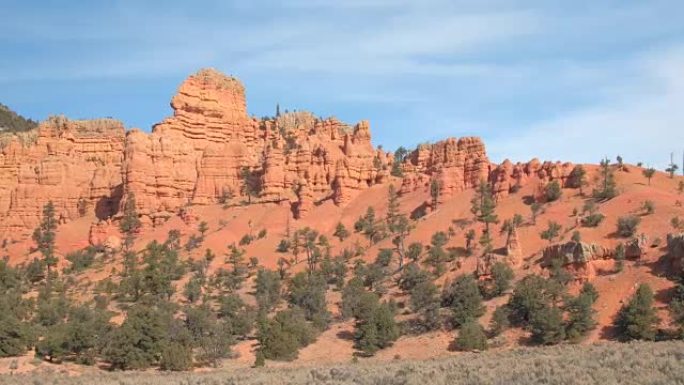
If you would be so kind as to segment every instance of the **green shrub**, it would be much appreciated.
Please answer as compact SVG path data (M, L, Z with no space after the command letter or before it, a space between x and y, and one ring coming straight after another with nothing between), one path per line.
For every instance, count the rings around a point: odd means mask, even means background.
M635 235L639 224L641 220L638 216L629 215L631 216L627 216L618 218L617 227L617 234L622 237L631 237Z
M459 331L458 336L455 342L457 349L462 351L485 350L487 347L487 339L483 328L476 320L471 320L462 325Z

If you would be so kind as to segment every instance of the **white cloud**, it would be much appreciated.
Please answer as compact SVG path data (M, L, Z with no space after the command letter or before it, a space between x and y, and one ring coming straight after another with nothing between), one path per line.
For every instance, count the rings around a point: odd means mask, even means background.
M596 163L604 156L613 158L620 153L626 161L634 163L642 161L662 169L668 164L670 151L680 153L684 148L684 78L680 70L684 67L684 47L677 46L651 52L622 65L633 66L637 77L620 79L623 83L607 89L599 89L595 91L612 97L600 104L570 112L554 119L535 124L521 132L503 130L488 146L493 158L498 161L508 158L519 161L526 161L533 155L543 159L553 160L557 159ZM607 71L604 76L612 76Z

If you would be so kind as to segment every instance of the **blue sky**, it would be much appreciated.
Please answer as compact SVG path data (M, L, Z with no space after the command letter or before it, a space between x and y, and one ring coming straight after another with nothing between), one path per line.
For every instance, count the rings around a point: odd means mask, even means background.
M641 161L663 169L673 151L680 160L684 142L684 7L682 0L658 1L497 1L424 0L162 1L32 1L0 0L0 102L35 120L59 113L75 118L111 116L145 130L171 113L168 103L182 79L201 67L214 67L245 82L249 112L255 116L272 115L278 102L283 109L306 109L322 116L333 115L348 122L370 119L374 142L390 149L453 136L481 135L494 161L540 159L597 162L601 157L621 155L629 162Z

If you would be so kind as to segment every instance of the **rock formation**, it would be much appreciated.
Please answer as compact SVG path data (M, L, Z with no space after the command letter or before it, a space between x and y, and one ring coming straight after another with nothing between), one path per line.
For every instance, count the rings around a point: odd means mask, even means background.
M299 215L305 215L316 200L331 199L337 204L347 204L358 192L387 179L393 158L388 154L371 146L370 125L365 120L352 127L334 118L321 119L307 112L288 112L272 118L256 119L248 115L244 88L238 80L207 68L184 80L171 102L173 115L154 126L150 134L133 128L127 134L120 122L108 119L89 121L70 121L64 118L52 118L34 130L20 133L3 133L0 142L0 238L7 234L26 236L39 222L42 207L51 199L61 220L65 221L94 212L101 221L116 216L129 195L133 194L144 225L156 225L190 204L208 204L224 201L226 196L235 195L241 200L245 198L245 174L253 183L254 191L250 191L256 201L285 201L290 203ZM300 185L306 186L298 196L295 192Z
M57 217L62 222L72 220L93 211L99 218L106 218L117 211L123 188L122 172L124 153L125 131L122 123L111 119L76 121L54 116L42 123L34 130L19 134L4 134L0 139L0 238L8 237L15 238L31 230L39 223L43 207L50 199L54 204Z
M504 198L521 187L526 185L531 177L537 177L541 187L552 181L556 180L560 182L561 187L566 187L568 179L574 167L573 163L549 162L540 163L538 159L534 159L525 164L521 163L514 164L508 160L493 168L489 176L489 181L492 185L495 196L499 199Z
M600 245L581 242L570 241L566 243L551 245L544 249L541 265L548 268L554 260L561 260L561 265L571 272L577 281L584 282L591 281L596 274L593 261L612 258L614 254L613 250L607 248Z
M404 193L426 188L434 178L440 184L440 200L443 200L461 191L478 185L481 180L487 180L489 173L489 161L486 154L484 145L479 138L471 137L465 137L460 139L451 138L433 144L421 145L407 157L402 165L403 178L401 192Z

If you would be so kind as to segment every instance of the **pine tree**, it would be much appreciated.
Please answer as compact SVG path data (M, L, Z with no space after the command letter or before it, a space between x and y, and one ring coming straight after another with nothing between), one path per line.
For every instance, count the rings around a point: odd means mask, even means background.
M659 322L654 305L654 297L653 292L648 284L641 284L634 295L627 304L622 307L616 319L615 324L618 333L622 339L629 340L654 340L657 332L656 328Z
M50 201L43 207L43 217L41 223L33 232L33 241L35 242L37 249L41 254L43 258L43 263L47 270L46 274L48 286L51 278L51 268L57 263L57 259L55 257L55 231L58 225L55 215L55 210L52 201Z
M453 322L456 326L460 326L471 320L475 320L484 314L484 307L482 303L483 299L476 281L471 275L462 275L455 280L449 285L444 287L441 299L442 305L451 309L453 313Z
M442 186L440 181L438 179L434 178L433 178L430 183L430 188L431 204L432 210L437 210L438 206L439 198L441 194L441 190Z
M642 172L645 178L646 177L647 178L649 186L651 185L651 180L653 176L654 176L656 172L655 168L650 167L645 169Z
M578 295L577 297L569 299L566 309L569 314L567 322L566 332L568 337L572 340L577 341L587 334L587 333L595 328L597 323L594 318L595 312L593 309L593 305L595 301L594 295L583 288L583 292Z
M484 180L482 180L477 188L476 193L471 202L471 211L476 218L477 221L484 223L485 227L485 232L489 233L489 226L494 223L498 223L498 217L495 213L496 205L492 192L491 185Z
M343 242L349 235L349 233L345 226L340 222L339 222L336 227L335 231L332 235L338 238L340 242Z
M124 236L124 252L127 253L130 249L141 226L141 223L137 212L135 196L133 192L129 192L124 205L123 216L120 222L119 227Z
M515 232L523 223L524 220L521 214L515 214L512 218L504 221L501 228L500 233L506 235L506 243L505 245L507 249L510 244L511 239Z
M594 190L592 194L595 199L602 200L608 200L613 198L618 195L616 183L614 177L613 172L610 167L610 163L608 159L603 159L600 164L601 169L600 170L601 179L602 179L600 188Z
M545 240L549 240L549 243L553 243L555 239L559 236L561 228L562 228L561 225L556 222L552 221L550 221L549 220L547 229L540 233L540 237Z

